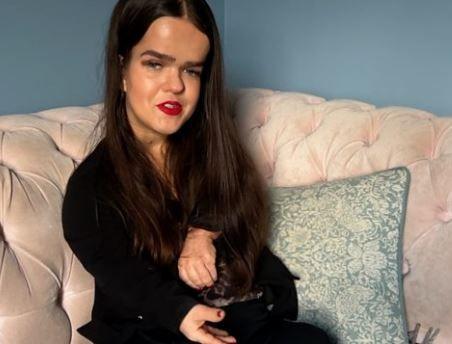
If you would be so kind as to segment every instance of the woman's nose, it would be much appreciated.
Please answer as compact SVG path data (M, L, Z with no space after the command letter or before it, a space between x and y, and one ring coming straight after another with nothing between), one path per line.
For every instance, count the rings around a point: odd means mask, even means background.
M171 92L174 93L181 93L184 89L185 86L180 72L179 71L171 70L173 71L168 71L165 82L165 91Z

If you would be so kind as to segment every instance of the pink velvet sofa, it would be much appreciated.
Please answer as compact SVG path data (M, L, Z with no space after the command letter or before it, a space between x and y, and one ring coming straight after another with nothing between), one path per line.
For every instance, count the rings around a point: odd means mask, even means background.
M417 322L421 324L420 338L430 326L442 329L434 344L452 344L452 117L440 117L420 110L404 107L377 108L370 104L352 100L327 100L313 95L258 89L243 89L235 92L232 102L241 134L269 185L281 186L304 185L364 174L397 166L407 166L411 174L411 180L404 238L404 286L408 325L411 330ZM91 148L88 140L101 110L101 105L86 107L65 107L32 114L0 116L1 225L0 232L0 343L16 344L89 343L76 333L76 328L89 321L93 298L93 279L83 268L64 241L60 217L62 201L68 177Z

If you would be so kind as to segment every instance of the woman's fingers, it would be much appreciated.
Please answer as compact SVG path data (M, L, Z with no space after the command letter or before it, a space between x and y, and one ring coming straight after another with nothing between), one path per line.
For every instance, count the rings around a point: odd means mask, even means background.
M216 328L208 325L204 325L204 329L211 334L215 336L219 339L227 343L235 343L237 342L236 339L227 332L223 330L219 329Z
M229 336L229 334L227 331L220 329L214 327L206 324L202 327L204 327L206 331L210 332L211 334L224 337Z
M207 271L208 271L210 278L212 282L211 281L212 285L217 279L217 272L216 268L215 263L204 263L204 266Z
M217 278L217 273L215 265L216 257L216 250L213 241L217 234L198 228L194 228L188 232L179 260L178 267L180 272L179 275L186 284L194 288L199 289L213 285Z
M208 287L213 285L214 281L210 273L210 272L203 261L200 260L193 264L193 267L196 272L197 276L198 277L202 288L204 287Z
M194 289L199 289L192 281L191 277L190 279L185 268L183 267L179 267L179 276L181 280L189 286Z
M235 338L231 336L225 331L214 328L213 326L207 325L207 322L213 323L217 323L223 320L226 314L224 310L207 306L202 304L197 304L190 310L181 322L179 329L186 337L192 341L203 344L231 344L236 342Z
M201 259L195 258L180 258L178 266L179 270L179 275L184 282L190 286L196 289L203 289L201 288L212 286L216 279L216 269L214 264L206 265Z
M224 337L218 337L212 334L206 330L202 328L200 328L197 336L196 341L198 341L202 344L222 344L235 343L235 341L233 342L223 340Z

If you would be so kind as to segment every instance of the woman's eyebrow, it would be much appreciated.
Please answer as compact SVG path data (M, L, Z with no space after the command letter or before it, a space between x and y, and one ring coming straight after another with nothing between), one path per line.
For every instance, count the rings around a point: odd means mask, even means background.
M176 58L172 56L166 54L160 53L154 50L146 50L139 56L142 56L147 55L156 57L160 59L165 60L169 62L173 62L176 61Z
M148 55L151 56L156 57L162 60L169 62L175 62L176 58L170 55L165 54L158 52L154 50L145 50L140 56ZM188 61L183 65L186 67L191 67L202 66L204 65L204 61Z
M184 67L203 67L204 63L204 61L197 62L193 62L189 61L185 63L184 62Z

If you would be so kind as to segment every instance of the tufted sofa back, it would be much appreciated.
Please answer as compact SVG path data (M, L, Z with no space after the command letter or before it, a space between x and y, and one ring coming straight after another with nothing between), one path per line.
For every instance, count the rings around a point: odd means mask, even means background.
M327 101L322 98L305 94L256 89L238 90L233 98L235 118L244 141L269 185L282 186L309 184L377 171L397 166L407 166L411 173L411 183L404 240L404 283L409 329L417 322L422 323L421 333L431 326L442 328L436 344L452 343L452 218L452 118L440 118L419 110L399 107L377 108L371 105L351 100L337 100ZM74 169L90 150L91 146L88 141L101 110L99 106L54 109L30 115L0 116L1 225L0 230L0 343L26 344L31 343L89 343L76 333L77 328L89 321L93 298L93 280L73 255L63 238L60 218L62 201L67 180Z

